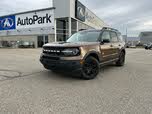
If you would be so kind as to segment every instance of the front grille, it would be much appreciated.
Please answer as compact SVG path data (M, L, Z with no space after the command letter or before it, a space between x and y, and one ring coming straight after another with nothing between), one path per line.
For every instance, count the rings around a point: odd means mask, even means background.
M43 53L46 54L50 55L51 56L64 56L64 53L63 55L62 50L66 49L62 47L44 47L43 49Z

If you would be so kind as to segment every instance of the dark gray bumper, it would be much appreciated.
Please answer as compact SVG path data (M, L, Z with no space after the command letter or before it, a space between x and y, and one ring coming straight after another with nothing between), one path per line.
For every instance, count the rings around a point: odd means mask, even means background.
M64 71L68 72L66 71L70 72L68 71L73 72L80 72L82 68L82 64L81 66L80 61L76 60L52 60L48 58L50 57L46 58L43 56L40 58L40 62L44 65L42 66L49 68L47 69L54 70Z

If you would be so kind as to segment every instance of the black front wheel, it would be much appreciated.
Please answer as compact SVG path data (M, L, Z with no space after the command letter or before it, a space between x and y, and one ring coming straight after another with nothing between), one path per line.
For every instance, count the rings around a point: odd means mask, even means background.
M88 57L84 62L82 69L82 77L87 80L93 79L98 75L100 68L100 67L99 63L97 59L93 57Z

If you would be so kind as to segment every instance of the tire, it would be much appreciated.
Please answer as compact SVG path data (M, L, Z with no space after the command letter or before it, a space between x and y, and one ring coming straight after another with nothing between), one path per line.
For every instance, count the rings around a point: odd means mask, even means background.
M98 75L100 68L100 67L99 63L97 59L93 57L88 57L84 62L83 66L82 67L82 78L88 80L93 79Z
M116 66L124 66L125 62L125 53L123 52L121 52L118 60L116 63Z
M145 47L146 50L148 50L148 47Z
M45 65L44 64L44 68L48 70L52 70L50 69L49 68L49 67Z

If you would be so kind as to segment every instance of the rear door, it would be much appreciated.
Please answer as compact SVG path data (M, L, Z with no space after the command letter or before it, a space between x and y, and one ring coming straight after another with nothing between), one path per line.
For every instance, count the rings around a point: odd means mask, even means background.
M106 42L100 44L101 53L102 59L103 57L102 62L110 61L111 60L113 51L112 52L111 41L110 43L111 39L110 32L108 31L104 31L101 33L101 37L100 40L102 41L106 40L107 42L108 40L110 41L106 43Z
M119 42L119 40L116 32L112 31L110 32L111 38L111 43L112 53L112 57L113 59L118 58L119 54L119 48L121 45Z

